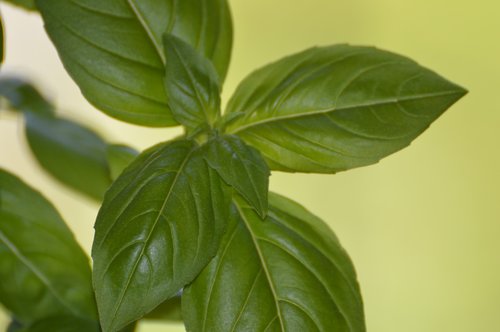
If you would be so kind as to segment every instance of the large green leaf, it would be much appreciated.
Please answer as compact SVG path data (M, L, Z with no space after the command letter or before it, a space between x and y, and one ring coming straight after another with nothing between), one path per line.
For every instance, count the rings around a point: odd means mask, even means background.
M227 217L225 213L229 205L223 184L215 171L208 167L198 146L194 142L183 140L156 146L140 155L120 176L109 189L97 217L92 255L94 262L93 279L103 332L116 330L141 317L167 299L175 295L183 286L192 281L215 254L225 227Z
M97 320L94 298L91 283L91 274L88 258L76 242L73 236L53 206L38 193L9 173L0 170L0 301L23 325L51 315L67 314L86 319Z
M329 47L313 48L273 63L255 72L242 82L228 105L229 118L234 120L228 125L227 132L239 135L262 152L269 162L272 169L284 171L331 173L376 163L382 158L407 146L450 106L465 94L465 90L405 57L373 48L339 45Z
M20 7L27 10L36 10L35 1L36 0L2 0L4 1Z
M264 221L240 199L235 202L232 219L217 255L194 282L184 290L182 302L183 316L188 331L198 332L211 331L283 331L364 332L365 328L362 301L354 269L348 257L335 236L324 223L296 203L275 194L271 194L268 218Z
M218 120L220 113L220 93L218 76L211 62L191 46L180 39L172 35L166 34L164 38L165 50L167 56L165 84L169 105L174 117L178 122L191 129L194 129L204 125L211 127Z
M210 140L206 146L206 159L210 167L214 168L225 182L236 190L237 193L247 200L250 205L264 218L267 212L268 200L268 192L270 171L267 165L258 151L247 145L239 138L233 135L223 135Z
M152 126L169 126L177 124L168 107L166 94L163 85L163 79L165 72L165 56L163 52L162 36L167 32L177 36L192 45L205 56L213 61L221 77L225 76L230 58L232 39L232 25L228 6L226 0L106 0L37 0L37 4L44 20L47 32L54 43L67 70L79 86L82 92L91 103L108 114L121 120L138 124Z

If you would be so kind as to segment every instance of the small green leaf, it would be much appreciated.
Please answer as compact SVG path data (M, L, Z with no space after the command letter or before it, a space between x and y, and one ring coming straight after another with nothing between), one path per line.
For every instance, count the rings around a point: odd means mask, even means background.
M27 112L31 112L41 114L50 115L54 114L54 106L43 97L32 85L21 79L15 77L3 76L0 79L0 96L6 99L8 103L8 108L16 111Z
M7 100L10 108L22 112L25 116L26 127L25 132L29 146L35 157L42 167L55 178L71 188L99 201L103 198L105 192L113 180L130 161L138 154L134 149L121 145L108 145L100 136L90 129L75 122L57 117L53 106L31 85L20 79L12 77L0 77L0 96Z
M239 138L233 135L223 135L209 141L206 147L206 159L209 165L218 172L220 176L225 182L236 190L238 194L245 198L263 219L267 213L269 180L270 172L268 166L258 151L247 145Z
M41 13L49 36L53 42L66 69L78 85L87 99L95 106L109 115L124 121L149 126L171 126L177 124L169 109L163 83L166 62L162 40L164 33L170 33L186 41L206 57L213 61L221 78L226 76L232 45L232 24L226 0L191 0L175 1L153 0L75 0L71 1L59 0L37 0L37 5Z
M217 255L192 284L184 290L182 301L183 316L188 331L300 331L365 332L365 327L362 300L354 269L350 260L334 234L322 221L294 202L275 194L270 194L269 211L267 221L262 221L258 215L240 199L235 200L232 218Z
M103 332L114 331L141 317L178 292L182 287L191 282L215 254L225 229L229 195L225 194L226 189L217 174L205 162L198 146L192 141L183 140L156 146L143 153L120 175L107 192L95 224L95 236L92 252L94 264L93 279Z
M101 137L89 129L74 122L52 116L41 115L29 112L25 114L26 122L26 136L30 148L40 165L58 180L72 188L87 195L96 200L100 201L111 182L106 153L107 145Z
M339 45L329 47L313 48L281 60L257 70L242 82L229 103L228 111L232 119L227 128L228 133L240 135L245 141L260 150L268 161L272 169L286 171L332 173L375 163L382 158L407 146L449 107L466 93L464 89L444 79L433 72L420 66L410 59L374 48Z
M2 0L9 3L27 10L36 11L37 9L35 5L35 0Z
M134 149L130 147L123 145L116 144L112 144L107 146L107 159L109 166L110 175L112 180L114 181L132 161L136 158L139 153Z
M51 315L68 314L88 320L97 320L97 316L91 282L91 274L88 259L53 206L38 193L11 174L0 170L0 301L21 323L26 324Z
M166 64L165 87L169 106L175 119L180 123L189 128L194 129L204 124L213 127L213 125L220 115L220 93L218 77L217 73L211 62L190 45L178 38L172 35L166 34L164 38L165 52L167 61Z
M99 324L95 321L91 321L82 319L77 317L66 315L61 315L59 316L55 316L47 317L36 322L26 328L21 330L20 332L87 332L100 332Z

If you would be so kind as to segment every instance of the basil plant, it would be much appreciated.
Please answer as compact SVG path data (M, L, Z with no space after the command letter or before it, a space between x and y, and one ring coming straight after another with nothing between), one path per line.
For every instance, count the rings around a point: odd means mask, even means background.
M226 0L35 0L10 0L15 4L39 12L63 65L88 101L97 109L118 120L149 127L184 126L184 135L173 140L162 142L140 153L125 145L108 142L91 129L58 115L57 108L26 80L2 74L0 80L3 111L16 112L24 118L26 141L37 162L58 181L102 203L95 224L95 236L92 249L92 266L54 206L15 175L0 170L0 302L13 319L9 331L49 331L98 332L133 331L139 319L182 320L188 332L277 331L366 332L361 293L353 264L335 235L324 222L296 202L267 190L271 171L331 174L373 164L408 145L467 91L408 58L372 47L340 45L311 48L278 60L256 70L241 82L223 111L220 95L230 63L233 31L230 10Z

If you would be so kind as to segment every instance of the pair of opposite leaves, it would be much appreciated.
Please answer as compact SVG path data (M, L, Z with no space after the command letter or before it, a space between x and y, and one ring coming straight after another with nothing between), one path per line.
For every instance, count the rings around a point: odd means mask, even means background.
M385 156L406 146L449 106L464 94L464 90L450 83L406 58L371 48L353 47L344 45L309 50L287 58L257 71L242 83L229 104L224 123L227 133L236 133L246 141L261 151L271 168L279 170L329 173L373 163ZM214 78L200 60L201 67L183 68L169 59L166 69L159 41L164 31L159 31L148 1L139 4L133 1L101 3L94 1L75 2L39 1L48 30L67 68L92 103L110 114L125 120L152 125L172 125L176 120L190 126L188 115L197 120L201 111L219 111L212 105L218 96L211 87L218 86L199 82L213 82ZM185 73L177 76L180 80L164 82L165 71L170 69L171 73L183 69ZM179 20L169 25L170 31L186 40L183 33L190 30L176 25ZM135 38L117 38L124 43L112 44L121 33L127 33ZM195 105L193 113L182 113L185 108L176 105ZM114 248L116 255L139 244L129 242L130 248ZM220 76L224 76L228 60L226 56L227 61L218 67ZM188 92L169 95L180 99L169 101L167 91ZM139 54L130 51L147 50ZM133 270L139 267L136 259ZM191 13L188 9L177 13ZM131 24L123 28L125 20ZM216 5L214 9L228 8ZM185 47L180 41L178 49ZM119 293L117 298L123 298L124 294ZM143 205L143 212L149 212ZM171 113L165 111L170 106ZM212 40L225 40L219 37Z

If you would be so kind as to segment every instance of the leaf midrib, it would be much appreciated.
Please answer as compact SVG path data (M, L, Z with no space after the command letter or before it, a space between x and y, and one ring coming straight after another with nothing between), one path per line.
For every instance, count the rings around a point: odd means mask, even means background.
M67 308L71 313L80 318L88 319L76 310L60 296L52 284L47 278L42 271L41 271L26 257L19 251L14 243L0 230L0 241L4 243L8 250L17 258L44 284L57 301L61 303L63 307Z
M265 260L257 240L253 233L252 229L249 222L246 217L246 216L237 202L233 198L233 203L236 207L240 216L244 223L249 233L257 253L261 262L262 269L264 270L266 277L268 281L269 287L273 295L278 317L280 322L281 331L285 332L284 327L282 316L281 309L278 302L279 297L278 296L272 279Z
M141 14L141 13L137 8L135 4L134 0L127 0L127 3L136 17L147 34L157 53L163 64L164 66L166 63L166 56L163 54L161 45L159 45L154 36L153 32L147 23L145 19Z
M113 318L110 324L112 328L117 317L117 314L123 302L126 293L139 264L140 261L144 255L144 253L155 228L158 223L163 212L175 186L187 163L196 149L197 148L192 148L188 153L180 166L174 179L164 200L156 218L146 239L139 255L133 267L125 285L119 297L118 303L113 314Z
M317 115L326 114L337 111L344 111L352 109L361 108L381 106L393 104L408 101L412 101L429 98L441 97L455 94L457 95L461 94L460 90L452 90L436 93L432 93L422 94L405 97L392 98L375 100L368 103L361 103L357 105L352 105L338 108L334 106L329 108L309 111L304 111L299 113L289 114L281 116L277 116L249 123L240 127L228 130L226 134L236 134L254 127L275 122ZM252 113L257 111L253 110Z

